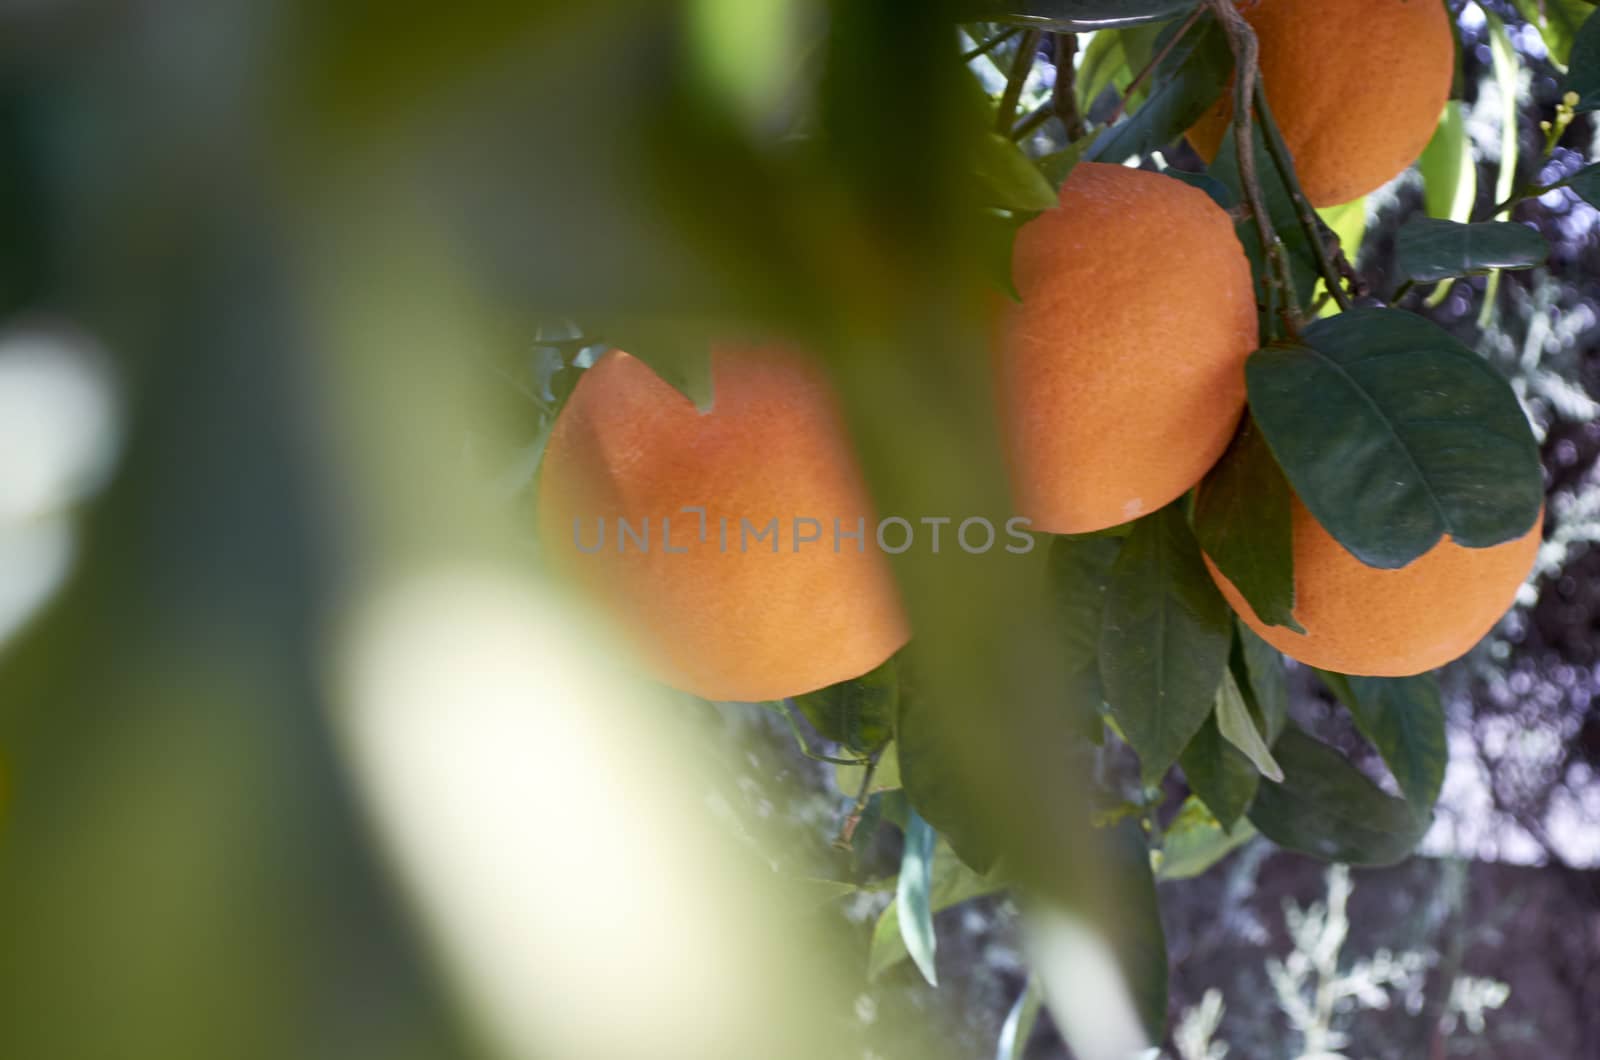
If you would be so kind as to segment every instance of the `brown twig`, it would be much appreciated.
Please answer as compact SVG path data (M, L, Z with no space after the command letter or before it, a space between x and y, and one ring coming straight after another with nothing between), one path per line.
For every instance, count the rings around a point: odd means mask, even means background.
M1003 136L1010 133L1024 84L1034 63L1042 36L1042 31L1030 30L1025 32L1019 42L997 113L995 129Z
M1075 57L1078 49L1076 33L1056 33L1054 41L1055 80L1053 85L1051 102L1054 112L1064 127L1069 142L1079 140L1086 133L1086 126L1077 104L1075 84Z
M963 53L961 57L963 62L968 62L987 53L1018 34L1022 31L1020 27L1013 27L1002 32L988 40Z
M1262 127L1262 134L1269 153L1294 206L1298 221L1312 249L1317 266L1326 288L1342 311L1352 309L1352 303L1329 256L1318 217L1301 189L1292 161L1274 120L1262 85L1258 76L1252 96Z
M1215 14L1227 34L1235 60L1234 106L1232 120L1241 186L1250 209L1268 265L1266 281L1269 314L1278 310L1290 335L1298 334L1300 312L1286 258L1266 209L1257 173L1253 137L1252 98L1259 71L1259 43L1253 29L1230 0L1207 0L1207 5Z
M833 845L840 850L849 850L852 846L854 835L864 813L870 792L870 786L878 765L879 755L874 755L866 763L861 783L852 807L842 825Z
M1106 125L1114 124L1125 112L1129 99L1153 73L1156 68L1172 51L1199 19L1204 10L1204 5L1197 5L1162 48L1157 52L1133 78L1107 120Z

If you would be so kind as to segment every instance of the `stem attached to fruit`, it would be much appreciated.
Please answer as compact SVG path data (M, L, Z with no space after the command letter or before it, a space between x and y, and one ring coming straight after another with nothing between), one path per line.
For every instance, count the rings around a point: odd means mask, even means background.
M1300 225L1313 251L1317 266L1327 289L1342 311L1352 308L1351 299L1343 287L1339 273L1335 268L1322 237L1322 227L1317 216L1302 191L1289 154L1271 112L1259 76L1252 96L1262 124L1262 134L1269 153L1280 176L1291 197Z
M1234 106L1232 120L1241 183L1268 265L1266 278L1269 313L1276 304L1290 338L1297 334L1301 317L1287 261L1266 209L1256 169L1252 115L1252 100L1259 77L1259 44L1254 30L1229 0L1207 0L1208 5L1215 14L1227 34L1235 60Z

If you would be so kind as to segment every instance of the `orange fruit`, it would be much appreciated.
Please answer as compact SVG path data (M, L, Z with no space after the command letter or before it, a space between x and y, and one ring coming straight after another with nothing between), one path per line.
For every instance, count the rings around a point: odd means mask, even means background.
M1257 345L1257 317L1250 268L1229 216L1202 191L1169 176L1109 164L1082 163L1075 167L1061 189L1059 205L1021 226L1013 248L1013 280L1022 300L1002 311L997 361L1002 422L1017 509L1038 530L1072 534L1102 529L1159 509L1191 488L1220 457L1235 430L1245 404L1244 361Z
M1259 37L1261 81L1308 200L1317 208L1344 203L1382 186L1410 165L1427 145L1449 96L1455 65L1452 29L1443 3L1435 0L1245 0L1237 5ZM1231 88L1188 132L1190 142L1207 161L1214 159L1232 116Z
M634 639L648 668L669 684L707 699L757 701L797 695L857 676L882 663L909 638L888 562L875 545L876 522L834 398L823 377L799 356L766 348L722 348L713 353L714 406L704 415L642 362L620 351L609 352L582 376L548 437L538 496L541 538L553 562L593 595Z
M1345 674L1390 677L1422 673L1462 656L1479 642L1510 606L1531 569L1540 543L1543 515L1523 537L1488 548L1468 550L1446 537L1412 564L1393 570L1368 567L1343 548L1295 497L1291 508L1296 601L1293 613L1306 634L1264 624L1208 556L1204 559L1216 584L1235 611L1248 626L1279 651L1308 665Z

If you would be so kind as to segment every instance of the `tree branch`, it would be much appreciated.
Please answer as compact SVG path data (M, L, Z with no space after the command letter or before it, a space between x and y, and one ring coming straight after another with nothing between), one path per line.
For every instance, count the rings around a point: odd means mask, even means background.
M995 128L1002 136L1010 133L1024 84L1033 65L1042 36L1041 31L1029 30L1024 33L1019 41L1006 86L999 105Z
M1078 109L1075 86L1075 57L1078 49L1076 33L1056 33L1054 41L1055 80L1053 85L1051 103L1055 114L1063 125L1069 142L1079 140L1086 132L1085 122Z
M1256 110L1261 120L1263 137L1276 169L1290 195L1299 223L1312 248L1318 269L1327 290L1342 310L1350 310L1352 303L1330 258L1324 241L1318 217L1301 189L1293 164L1272 114L1258 75L1252 95Z
M1182 22L1172 36L1132 79L1105 123L1107 125L1114 124L1125 112L1129 100L1135 91L1148 79L1159 64L1171 53L1178 43L1197 22L1205 9L1205 4L1196 6L1189 16Z

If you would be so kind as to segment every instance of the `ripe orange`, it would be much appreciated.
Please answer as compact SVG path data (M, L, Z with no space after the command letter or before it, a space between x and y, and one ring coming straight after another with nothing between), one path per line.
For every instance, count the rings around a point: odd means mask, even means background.
M1344 203L1380 187L1410 165L1428 143L1449 95L1455 64L1452 32L1445 6L1437 0L1246 0L1237 4L1259 37L1262 83L1308 200L1317 208ZM1216 154L1233 112L1230 90L1188 132L1189 141L1209 162Z
M1242 620L1275 648L1305 664L1342 673L1372 676L1402 676L1420 673L1456 659L1471 649L1509 608L1533 564L1541 537L1542 517L1526 535L1494 547L1468 550L1447 538L1408 566L1390 571L1364 565L1334 540L1297 498L1293 501L1292 526L1296 602L1293 615L1307 633L1262 624L1245 600L1209 559L1205 560L1218 587Z
M1020 228L1013 251L1013 278L1022 302L1004 310L997 362L1002 418L1017 508L1037 530L1075 534L1109 527L1159 509L1191 488L1224 452L1245 405L1244 361L1257 345L1257 314L1249 265L1229 216L1202 191L1169 176L1108 164L1081 163L1061 188L1060 204Z
M593 594L634 639L648 667L669 684L709 699L756 701L793 696L860 675L883 662L909 638L890 570L875 541L871 505L831 392L822 376L799 356L763 348L723 348L713 354L714 407L704 415L640 361L618 350L607 354L583 375L549 436L539 490L540 535L553 561Z

